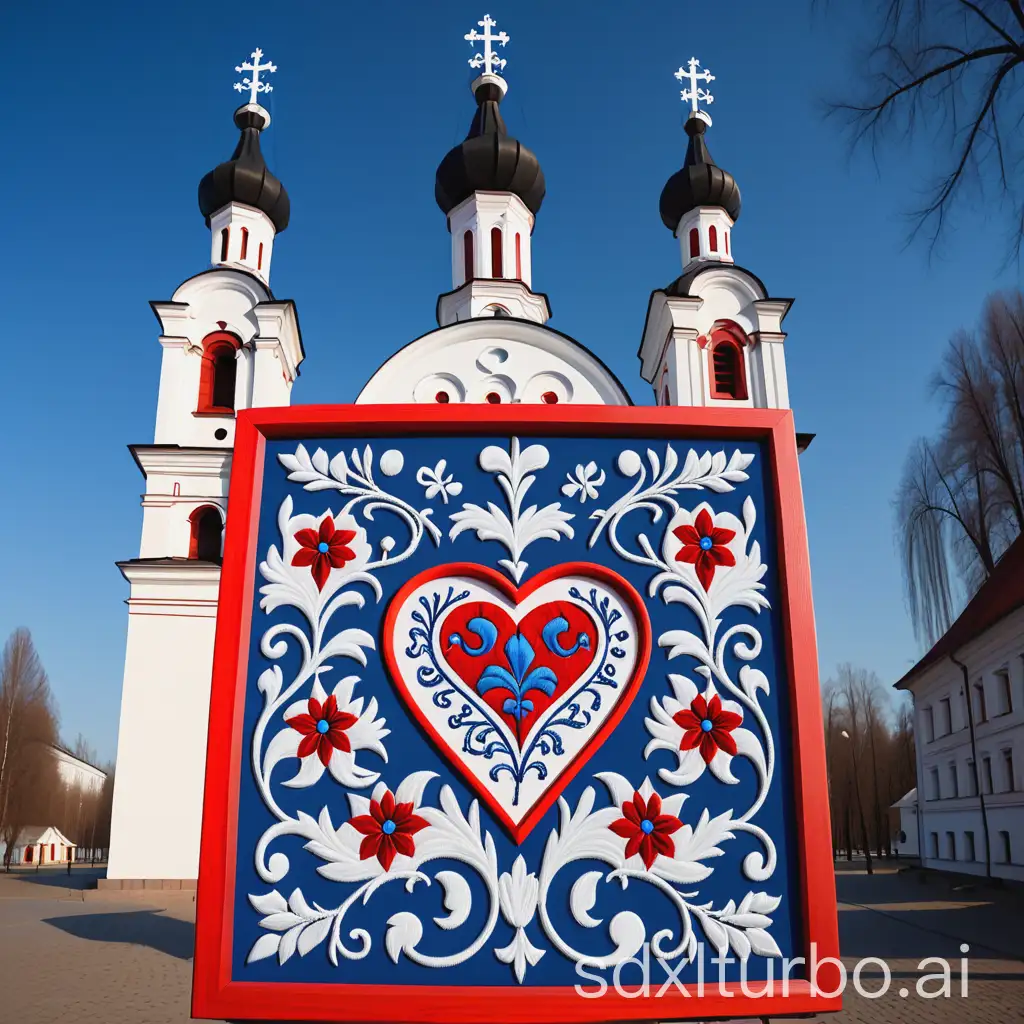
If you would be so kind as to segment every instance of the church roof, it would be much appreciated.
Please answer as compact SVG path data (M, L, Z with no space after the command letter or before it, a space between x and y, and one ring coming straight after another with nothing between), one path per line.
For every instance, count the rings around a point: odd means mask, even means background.
M449 151L438 166L435 181L435 198L442 211L447 214L476 191L510 192L518 196L534 215L539 211L546 192L544 176L537 158L531 150L509 135L499 109L505 88L494 75L483 75L473 84L477 107L466 139Z
M288 226L290 215L290 201L284 186L267 168L260 147L260 134L269 124L269 115L259 104L249 103L235 110L234 122L241 132L239 141L230 159L219 165L202 178L198 191L199 207L209 227L211 218L217 211L234 202L260 210L268 216L279 233Z
M740 190L733 176L714 163L704 138L708 123L699 116L691 116L686 122L684 128L690 139L682 168L668 179L660 196L660 212L663 222L674 233L682 217L692 210L702 206L720 207L735 221L739 215L741 207Z
M1001 557L991 574L951 626L933 646L894 686L898 689L908 689L922 672L943 658L956 655L959 649L995 625L1011 613L1024 605L1024 535L1020 535Z

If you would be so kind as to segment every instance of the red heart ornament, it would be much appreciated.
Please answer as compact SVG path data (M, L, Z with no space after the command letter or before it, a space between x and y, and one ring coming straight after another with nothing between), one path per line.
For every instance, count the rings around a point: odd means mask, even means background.
M651 652L650 624L641 598L625 578L599 565L572 562L545 570L518 588L494 570L469 562L431 568L410 580L394 595L383 624L383 656L393 681L411 716L519 844L620 721L639 689Z

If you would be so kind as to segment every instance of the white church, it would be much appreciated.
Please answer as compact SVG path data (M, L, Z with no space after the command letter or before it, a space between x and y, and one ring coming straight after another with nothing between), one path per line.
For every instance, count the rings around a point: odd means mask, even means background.
M154 302L162 357L153 441L130 446L145 483L139 556L117 563L130 587L127 640L107 888L193 888L197 879L208 716L222 542L237 411L289 405L304 349L294 302L275 298L270 282L278 235L289 226L288 192L265 165L259 141L271 118L259 101L275 68L258 49L236 70L249 76L234 87L249 98L233 115L240 136L233 155L201 178L198 205L210 229L210 264L180 284L168 300ZM545 179L536 155L508 132L500 107L508 87L500 55L510 38L487 16L465 38L479 50L469 64L482 73L471 83L475 109L466 139L444 156L437 169L435 195L451 238L452 289L438 297L435 327L396 352L365 384L357 403L558 403L632 405L627 389L584 344L546 326L550 313L546 295L532 287L531 235L545 195ZM651 295L639 343L640 376L660 405L789 407L782 323L792 300L771 298L757 275L736 264L734 228L741 209L740 191L733 176L713 162L706 141L712 75L693 58L676 73L689 114L684 126L688 141L683 167L669 176L660 198L660 218L680 243L681 274Z

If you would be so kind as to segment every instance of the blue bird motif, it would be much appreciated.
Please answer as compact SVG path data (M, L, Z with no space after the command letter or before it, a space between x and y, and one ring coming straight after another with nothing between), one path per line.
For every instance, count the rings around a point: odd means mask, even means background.
M475 634L481 642L476 646L470 646L460 634L454 633L449 636L448 641L449 647L459 647L467 654L474 657L482 656L492 651L498 636L498 629L491 621L483 617L474 617L468 621L466 627L469 632Z
M562 657L570 657L581 649L590 650L590 637L584 632L579 632L573 646L569 648L563 648L558 637L569 629L569 623L564 617L558 616L547 623L542 631L542 639L550 651Z

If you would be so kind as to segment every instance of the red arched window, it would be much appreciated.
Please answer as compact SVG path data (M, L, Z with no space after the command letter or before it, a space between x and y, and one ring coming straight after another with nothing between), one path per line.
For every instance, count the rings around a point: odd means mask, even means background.
M239 339L227 332L217 332L204 339L197 412L230 414L235 411L236 356L240 345Z
M193 511L190 517L190 532L189 559L213 562L221 562L221 542L223 527L223 521L219 510L213 506L201 506Z
M33 863L34 847L30 845L26 846L24 854L24 863Z
M735 400L745 400L748 396L745 374L744 347L746 339L741 329L733 324L712 329L709 349L711 364L711 397L716 399Z
M515 235L515 251L516 273L516 280L522 280L522 266L521 243L521 235L517 232Z
M718 252L718 245L717 230L715 226L711 225L709 228L709 252Z
M241 232L241 246L240 259L245 260L247 256L248 240L249 233L247 228L242 227Z
M258 248L257 270L262 270L263 255L264 249L264 243L260 242Z
M690 230L689 235L689 252L690 258L694 258L698 256L700 251L699 240L699 230L695 227Z
M729 240L730 234L727 229L724 233L725 254L729 256Z
M222 262L227 260L228 256L230 234L229 236L229 228L225 227L221 233L221 248L220 259Z
M502 242L502 230L498 227L494 227L491 232L491 278L503 278Z

